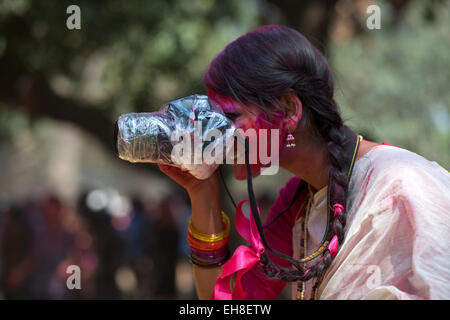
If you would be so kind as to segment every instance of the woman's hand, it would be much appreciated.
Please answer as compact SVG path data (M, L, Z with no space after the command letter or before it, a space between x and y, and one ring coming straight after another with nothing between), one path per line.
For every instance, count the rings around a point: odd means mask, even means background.
M204 180L198 179L191 174L187 171L183 171L178 167L172 166L170 165L158 164L159 169L165 174L184 188L185 188L189 195L193 195L197 193L207 193L216 191L219 192L220 187L218 178L217 171L216 171L208 178Z

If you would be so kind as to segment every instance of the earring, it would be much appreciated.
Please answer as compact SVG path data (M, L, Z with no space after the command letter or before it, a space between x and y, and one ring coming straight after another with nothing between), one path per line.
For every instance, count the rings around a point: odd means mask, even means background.
M290 133L289 133L286 139L286 146L287 148L291 148L296 146L295 141L295 140L294 136Z

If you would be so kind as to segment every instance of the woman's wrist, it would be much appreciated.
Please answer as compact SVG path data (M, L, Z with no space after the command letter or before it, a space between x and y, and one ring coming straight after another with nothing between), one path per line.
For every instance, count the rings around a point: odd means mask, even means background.
M198 188L187 190L191 201L192 213L192 221L193 225L199 232L206 233L218 233L223 231L223 227L221 215L221 202L219 186L213 183L204 181L207 182L197 187Z
M197 196L197 195L204 196L212 195L212 194L221 192L220 191L220 187L218 179L215 177L211 177L206 180L199 182L188 188L186 188L186 190L191 198Z

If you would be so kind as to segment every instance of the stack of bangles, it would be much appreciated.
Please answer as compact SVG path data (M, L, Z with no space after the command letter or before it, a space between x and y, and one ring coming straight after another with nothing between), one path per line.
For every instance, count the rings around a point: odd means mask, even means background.
M230 252L229 250L228 243L230 231L230 221L227 215L222 210L222 219L224 227L224 231L216 234L205 234L197 231L193 226L192 221L192 217L190 218L187 236L188 241L191 251L191 259L192 263L198 266L206 268L212 268L217 267L223 264L228 260Z

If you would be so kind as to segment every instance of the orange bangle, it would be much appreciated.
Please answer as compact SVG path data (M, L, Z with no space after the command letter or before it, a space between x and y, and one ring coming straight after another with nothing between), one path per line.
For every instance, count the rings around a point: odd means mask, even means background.
M188 231L187 235L187 239L190 246L195 248L199 250L210 251L218 250L219 249L227 245L228 244L229 236L228 236L221 240L216 242L206 242L195 239Z

